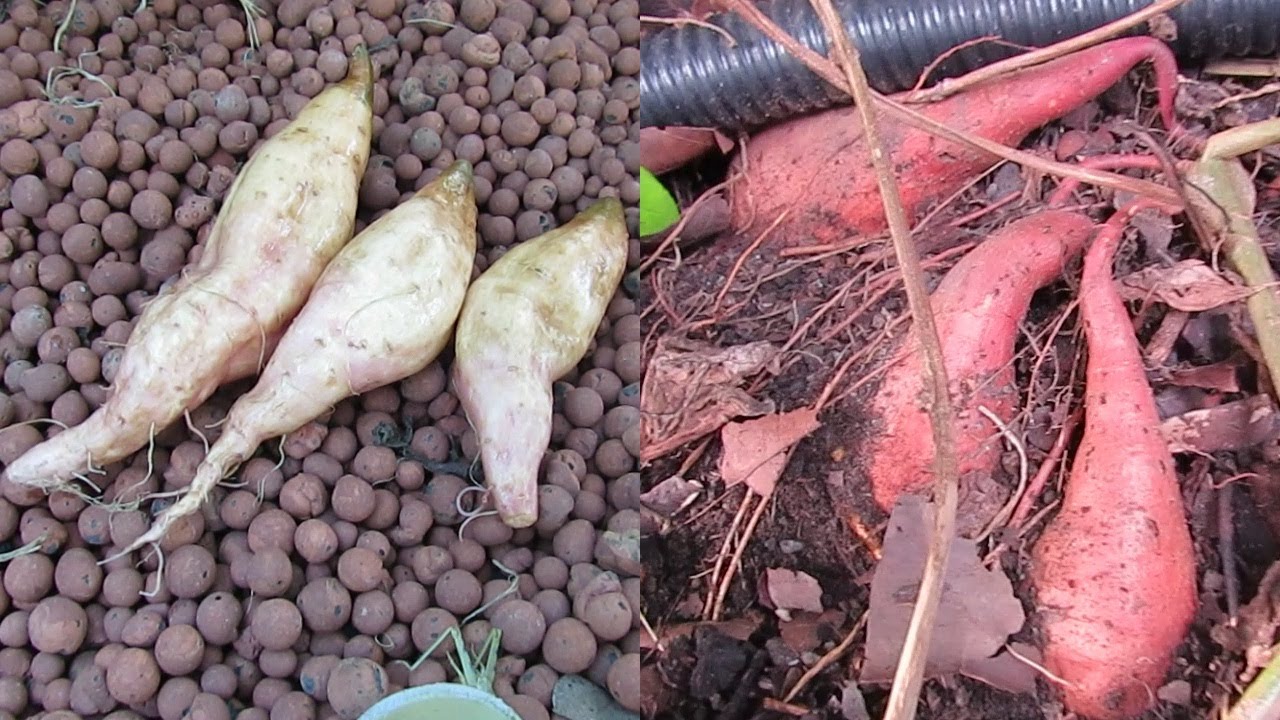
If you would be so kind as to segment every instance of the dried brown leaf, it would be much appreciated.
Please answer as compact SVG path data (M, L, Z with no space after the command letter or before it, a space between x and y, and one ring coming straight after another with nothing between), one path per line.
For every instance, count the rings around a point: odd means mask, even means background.
M978 667L998 652L1011 634L1021 629L1026 616L1007 576L997 568L988 571L980 562L977 545L970 539L955 537L944 581L944 590L926 662L925 677L936 677ZM892 512L883 545L883 555L872 580L867 624L866 657L861 676L863 682L882 683L892 680L900 656L924 568L933 522L934 507L921 497L903 496Z
M665 517L670 517L686 507L694 501L703 488L702 483L695 481L689 481L677 475L670 477L654 486L639 497L642 505L656 513Z
M824 612L821 600L822 590L817 580L807 573L781 568L768 568L764 576L765 591L773 608L785 610L796 610L817 613Z
M1166 419L1160 426L1171 452L1209 453L1249 448L1280 437L1280 416L1269 396L1257 395L1244 400L1222 404L1214 407L1194 410Z
M1129 300L1145 300L1153 297L1175 309L1190 312L1200 312L1243 300L1253 293L1251 289L1227 279L1200 260L1187 259L1168 267L1150 267L1121 278L1120 289L1122 296Z
M683 637L691 637L699 627L708 626L714 628L721 634L740 641L746 641L761 628L765 620L765 616L757 610L748 612L742 616L728 620L716 622L704 622L700 621L682 622L664 626L659 633L664 646L669 646L675 639ZM642 634L642 638L651 643L651 639L644 637L648 634Z
M721 477L728 488L743 481L755 492L763 497L771 495L787 461L786 451L820 426L815 410L807 408L785 413L769 415L756 419L732 423L724 427L721 434L724 450L720 464Z
M772 401L754 399L740 387L747 378L764 370L777 357L777 349L768 342L758 342L725 348L677 337L665 337L660 340L649 364L641 396L642 461L648 462L718 429L730 420L739 417L755 417L774 411Z
M1235 393L1240 391L1238 372L1244 364L1244 357L1236 357L1221 362L1205 365L1170 369L1165 381L1169 384L1181 387L1193 387L1213 390L1224 393Z
M780 623L778 627L779 637L791 650L798 654L817 651L824 641L828 640L848 619L846 613L835 609L829 609L819 614L805 611L795 613L789 621Z
M1244 655L1246 663L1246 675L1268 663L1276 632L1280 627L1280 561L1272 564L1265 574L1254 597L1237 614L1236 622L1215 624L1210 630L1210 637L1228 652Z

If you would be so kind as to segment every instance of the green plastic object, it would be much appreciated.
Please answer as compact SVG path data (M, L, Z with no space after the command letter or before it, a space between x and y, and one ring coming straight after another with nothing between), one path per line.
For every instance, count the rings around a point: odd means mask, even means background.
M662 232L676 223L680 216L680 209L674 198L664 185L647 169L640 167L640 205L639 228L642 237Z
M402 690L383 699L362 714L358 720L521 720L520 716L502 700L491 694L469 686L450 683L437 683Z

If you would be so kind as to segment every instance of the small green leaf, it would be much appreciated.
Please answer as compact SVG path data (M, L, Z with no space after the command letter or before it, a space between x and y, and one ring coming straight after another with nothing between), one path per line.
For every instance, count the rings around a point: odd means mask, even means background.
M648 169L640 167L640 214L639 223L641 236L647 236L662 232L676 223L680 216L680 209L671 194Z

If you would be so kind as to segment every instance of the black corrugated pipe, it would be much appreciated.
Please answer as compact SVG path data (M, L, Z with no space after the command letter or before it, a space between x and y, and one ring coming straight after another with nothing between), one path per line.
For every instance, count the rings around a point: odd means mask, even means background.
M728 47L721 33L694 25L670 27L646 37L642 46L641 126L709 126L732 130L747 129L850 101L738 15L726 12L707 19L736 38L736 47ZM860 54L872 86L884 93L912 88L923 70L941 54L967 41L991 35L1022 46L1044 46L1098 27L1149 6L1152 0L836 0L836 6ZM1280 0L1190 0L1169 14L1176 21L1177 39L1170 44L1181 57L1191 59L1274 53L1280 43ZM828 40L809 0L767 0L759 6L774 21L808 47L825 55ZM930 82L958 75L1017 53L996 43L980 43L955 53L931 75Z

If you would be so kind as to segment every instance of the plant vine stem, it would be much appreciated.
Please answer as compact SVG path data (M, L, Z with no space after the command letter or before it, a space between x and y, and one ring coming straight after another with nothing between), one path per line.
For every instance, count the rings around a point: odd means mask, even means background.
M935 449L934 522L924 572L894 680L885 716L885 720L912 720L915 715L928 650L942 594L943 580L955 531L958 488L958 473L954 437L954 416L941 344L929 299L918 251L914 244L889 155L882 140L875 116L876 107L859 55L830 0L811 0L832 41L833 57L841 67L860 116L877 178L895 253L902 274L910 311L924 354L932 394L929 412Z

